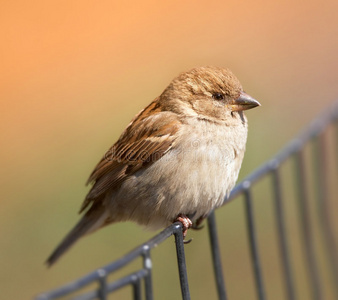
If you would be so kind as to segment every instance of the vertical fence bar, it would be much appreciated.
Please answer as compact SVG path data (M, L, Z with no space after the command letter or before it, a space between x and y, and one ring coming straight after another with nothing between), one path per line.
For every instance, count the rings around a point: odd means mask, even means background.
M274 199L275 208L276 222L278 234L279 245L281 257L282 266L284 274L284 279L287 297L287 299L291 300L295 300L295 296L294 283L292 273L286 235L284 211L282 203L282 192L280 176L278 168L279 166L277 162L274 162L273 166L272 176L273 174Z
M227 300L225 284L222 268L222 265L220 252L218 238L215 216L214 210L209 216L208 219L208 226L210 243L213 262L214 272L216 283L217 288L218 296L220 300Z
M315 147L314 160L315 166L314 173L316 174L315 181L317 185L317 201L318 209L317 209L320 222L319 222L323 236L324 247L326 252L326 257L328 260L328 264L330 269L332 281L336 298L338 300L338 254L338 250L335 243L334 232L333 234L332 225L330 219L329 209L327 205L328 199L328 193L329 189L328 184L328 175L327 168L328 164L327 157L327 152L325 138L325 133L321 133L315 140Z
M146 300L153 300L152 278L151 269L152 271L152 262L150 256L150 251L149 246L145 245L143 249L144 250L143 255L143 267L147 270L147 274L144 279L145 287L145 294Z
M244 191L245 199L246 215L248 235L250 246L252 260L253 268L255 276L255 280L258 298L260 300L265 300L265 294L263 281L261 269L261 265L259 257L257 241L255 230L253 211L252 204L252 197L250 189L250 182L245 182L243 185L245 189Z
M97 271L99 276L99 283L98 296L100 300L106 300L107 298L107 288L106 277L107 275L105 270L101 269L100 269Z
M141 287L140 280L136 280L133 284L132 286L133 298L135 300L141 300Z
M298 198L300 216L300 220L302 229L302 234L304 241L304 249L305 253L306 263L308 269L310 280L310 285L312 289L312 298L317 300L318 299L322 299L321 295L321 291L320 282L314 248L311 228L311 224L310 213L308 204L309 200L306 180L305 169L305 164L303 150L301 150L295 154L296 162L296 166L298 193L299 193Z
M190 294L188 281L186 264L184 247L182 229L182 224L178 224L180 225L177 225L174 232L175 238L176 249L178 265L179 274L180 282L182 297L183 300L190 300Z

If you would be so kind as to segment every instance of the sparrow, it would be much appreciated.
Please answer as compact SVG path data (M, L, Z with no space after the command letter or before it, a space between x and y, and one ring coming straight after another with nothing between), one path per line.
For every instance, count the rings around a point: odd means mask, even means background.
M162 94L134 117L115 144L109 149L90 175L87 184L93 184L79 211L84 215L45 262L50 266L80 238L109 224L125 221L132 221L152 229L164 228L177 221L182 222L183 237L194 223L207 217L210 212L221 205L236 183L244 155L247 137L248 125L244 111L259 106L259 102L244 92L240 82L228 68L208 67L198 67L183 73L174 78Z

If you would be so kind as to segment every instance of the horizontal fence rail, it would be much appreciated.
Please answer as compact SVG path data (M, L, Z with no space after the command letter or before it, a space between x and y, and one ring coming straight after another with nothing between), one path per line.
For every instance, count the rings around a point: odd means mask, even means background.
M295 176L294 184L296 189L299 215L299 221L304 257L304 263L307 270L311 299L323 299L323 281L318 272L318 259L316 254L313 236L313 225L311 221L309 207L309 198L310 194L308 179L310 168L308 161L305 157L305 147L312 143L314 146L311 154L312 170L316 180L316 212L318 216L322 241L325 252L325 258L330 268L330 279L334 295L332 299L338 299L338 252L328 204L329 192L329 177L327 169L329 164L335 164L336 173L338 169L338 100L326 111L311 123L298 137L293 140L273 158L264 164L248 176L232 190L230 197L224 200L224 204L242 195L244 199L248 240L250 249L253 274L256 288L256 298L262 300L267 299L265 288L267 284L262 275L262 267L258 244L255 215L253 208L254 200L252 188L265 177L271 177L273 194L271 200L274 205L274 216L278 239L278 246L282 268L286 299L305 299L296 295L294 268L290 259L289 241L286 230L286 224L282 183L284 179L280 171L281 165L290 160L294 162ZM108 295L126 286L132 286L132 299L153 299L151 250L169 238L174 235L176 248L178 269L182 300L190 300L190 295L182 232L182 223L176 222L148 241L119 259L77 280L54 290L39 295L35 298L39 300L55 299L67 296L71 296L74 292L78 292L93 282L97 283L97 289L74 296L70 299L82 300L87 299L107 299ZM207 219L211 253L218 299L224 300L228 299L221 259L221 251L218 239L215 214L211 213ZM122 268L139 258L143 261L142 268L124 277L112 282L107 279L109 275ZM328 128L333 128L334 133L332 146L334 155L334 161L328 161L327 156L328 151L327 134Z

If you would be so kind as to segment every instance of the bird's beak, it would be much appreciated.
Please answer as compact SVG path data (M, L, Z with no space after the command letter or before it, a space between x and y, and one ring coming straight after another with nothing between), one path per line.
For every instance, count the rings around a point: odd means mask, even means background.
M241 111L251 109L258 106L261 106L261 104L256 100L249 95L244 92L241 92L239 97L231 102L230 104L232 111Z

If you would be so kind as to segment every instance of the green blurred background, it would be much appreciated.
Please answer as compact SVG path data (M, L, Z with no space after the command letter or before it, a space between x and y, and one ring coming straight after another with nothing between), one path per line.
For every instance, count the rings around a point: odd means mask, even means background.
M196 66L211 65L228 67L237 75L247 92L261 102L262 107L248 112L250 126L247 150L240 176L242 178L274 154L316 115L337 98L338 34L337 1L212 1L116 1L18 1L3 1L0 5L0 29L2 40L0 69L1 129L1 157L0 264L0 289L4 299L28 299L42 291L57 287L117 258L155 234L130 223L119 224L104 229L82 240L51 269L47 269L43 264L48 255L78 219L77 212L89 188L83 185L94 166L137 112L155 98L178 73ZM231 203L217 213L224 252L223 256L230 299L255 299L243 217L242 200ZM215 294L208 245L207 229L187 234L195 240L186 247L188 265L193 299L214 299ZM267 247L264 256L264 276L272 281L267 288L270 299L283 299L280 271L273 239L275 234L271 225L273 221L271 203L261 201L257 206L261 244ZM159 299L179 299L174 243L169 240L153 252L155 296ZM131 290L125 288L115 299L127 299ZM301 270L297 276L300 288L307 285ZM292 221L296 222L290 196L288 197ZM299 287L300 299L308 299ZM296 244L295 257L301 257Z

